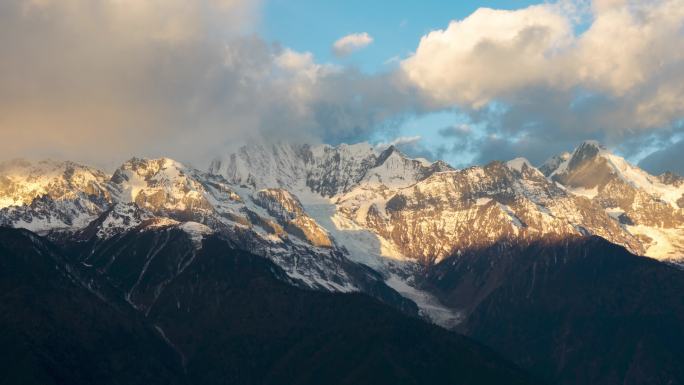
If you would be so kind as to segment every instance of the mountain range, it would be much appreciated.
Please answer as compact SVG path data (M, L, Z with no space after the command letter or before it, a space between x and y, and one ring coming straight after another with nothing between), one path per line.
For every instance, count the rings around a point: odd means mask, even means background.
M72 162L15 160L0 164L0 225L7 227L0 236L6 274L1 284L22 297L6 294L3 325L13 328L2 338L23 355L22 368L39 366L34 383L46 383L43 378L67 378L73 383L89 383L114 373L115 383L132 383L154 377L160 382L221 383L281 383L295 372L293 383L333 383L451 383L456 379L469 383L547 383L638 384L683 383L684 338L681 294L684 284L684 178L670 173L652 176L593 141L586 141L572 151L552 158L537 168L523 158L457 170L444 162L410 158L393 146L380 149L367 144L344 145L255 144L215 159L207 170L199 170L170 159L131 159L111 173ZM110 346L100 352L108 364L92 365L87 378L75 368L81 360L94 361L88 354L98 339L116 344L116 336L126 336L132 359L122 358L122 347ZM44 298L47 314L34 301L24 307L19 299ZM363 345L368 339L382 341L383 350ZM89 311L87 315L67 314L80 305ZM75 330L71 336L53 335L63 328ZM137 379L124 377L132 370L140 374ZM93 329L93 333L76 330L78 325ZM26 328L25 321L37 322L36 328ZM26 334L30 343L12 337Z

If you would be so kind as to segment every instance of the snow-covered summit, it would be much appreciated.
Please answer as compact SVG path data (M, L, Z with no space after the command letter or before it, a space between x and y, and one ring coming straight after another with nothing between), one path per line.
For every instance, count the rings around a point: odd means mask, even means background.
M23 160L14 160L0 163L0 208L15 206L28 205L32 203L34 199L44 196L48 196L57 200L73 199L80 195L104 198L108 195L105 185L110 176L101 171L69 161L61 161L45 160L34 162Z
M446 163L411 158L392 146L380 149L367 143L333 146L280 143L251 145L213 161L207 173L168 158L149 159L133 158L119 167L111 177L104 172L69 162L37 162L16 161L0 163L0 225L22 227L48 234L67 234L99 244L116 241L119 234L139 233L169 233L178 228L188 234L197 249L206 235L215 233L236 245L273 260L292 278L310 287L341 291L360 290L378 280L386 280L413 293L419 289L402 280L420 263L428 265L452 255L495 244L594 234L629 248L633 252L664 259L682 258L684 249L684 179L673 174L652 176L595 142L587 140L573 151L553 158L537 169L524 158L455 170ZM372 280L356 263L364 264L379 272Z
M118 202L134 202L139 206L159 214L178 213L191 213L195 211L209 209L209 204L205 196L205 190L196 171L187 167L180 163L169 158L149 159L133 158L125 163L115 171L109 184L112 194Z
M46 160L35 162L19 160L0 163L0 224L26 228L36 232L45 232L55 230L68 230L85 226L107 208L110 197L105 184L109 177L104 172L72 162Z
M209 167L209 173L224 176L230 183L257 188L282 187L290 187L299 180L306 177L306 165L313 157L312 149L308 146L292 145L288 143L280 143L275 145L256 144L241 147L238 151L215 159Z
M539 169L544 175L549 176L557 170L560 166L560 165L565 163L571 158L572 154L569 152L565 152L554 156L545 161L539 168Z
M630 163L625 159L611 152L604 146L595 141L585 141L576 148L570 156L559 156L551 159L562 159L554 170L547 174L550 178L572 188L597 189L601 190L610 183L618 181L668 203L676 208L680 207L677 202L681 199L684 192L684 187L673 174L661 176L655 176ZM551 161L546 162L550 165Z
M359 185L381 185L390 188L400 188L409 186L427 177L435 172L451 170L451 168L443 162L430 163L423 159L414 159L407 156L394 146L390 146L381 153L379 155L374 166L367 170Z
M558 157L557 166L553 167L554 161L547 161L545 172L550 179L566 187L570 192L590 199L600 205L612 216L622 224L625 229L642 240L647 255L658 258L681 258L684 252L684 183L679 182L680 178L672 174L654 176L636 166L594 141L587 141L578 146L570 156Z
M525 158L523 157L519 157L506 162L506 165L512 170L514 170L518 172L523 172L524 167L525 168L534 169L534 166Z
M295 191L307 190L328 197L344 193L361 184L380 184L393 187L410 185L432 173L452 169L443 162L430 163L420 159L413 159L400 152L396 147L390 146L382 151L366 142L351 145L341 144L337 146L323 145L312 146L306 145L295 145L283 142L275 144L259 144L242 147L239 151L214 160L209 169L209 173L223 176L230 182L258 189L269 188L283 188Z

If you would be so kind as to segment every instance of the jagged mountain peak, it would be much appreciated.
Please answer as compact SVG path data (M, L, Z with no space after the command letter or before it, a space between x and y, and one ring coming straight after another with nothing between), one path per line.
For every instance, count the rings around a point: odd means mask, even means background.
M598 157L608 155L612 153L605 147L598 142L594 140L588 140L581 143L573 152L569 160L567 165L568 169L573 169L580 166L585 162L592 160Z
M433 172L438 172L455 171L456 169L446 162L442 160L438 160L434 162L433 162L431 166L431 168L435 171Z
M341 143L335 146L324 144L311 147L315 155L320 155L324 153L337 153L344 154L347 156L362 157L366 157L372 154L377 156L378 152L374 146L368 142L350 143Z
M563 159L554 170L548 174L550 178L570 187L588 189L601 188L612 181L618 181L626 184L636 189L642 190L650 194L660 194L663 186L669 184L675 186L682 184L674 174L664 174L660 176L654 176L632 164L624 158L613 153L604 146L595 141L585 141L576 148L570 156L559 156L551 159Z
M86 227L76 232L74 238L81 240L87 240L95 236L101 239L107 239L118 234L124 233L141 225L144 221L152 219L154 216L150 211L140 208L134 203L114 203L98 217L94 220Z
M534 180L545 179L544 173L533 165L530 161L523 157L519 157L506 162L507 168L518 177L519 177L523 180Z
M394 188L401 188L409 186L428 177L434 173L440 171L451 170L445 163L431 163L424 159L414 159L409 157L394 146L390 146L381 152L376 161L374 167L367 170L363 178L360 182L361 187L368 187L381 185L385 187Z
M43 160L33 162L21 159L16 159L11 161L0 163L0 208L18 205L24 205L31 204L34 199L44 196L62 200L75 198L77 194L91 195L103 198L106 194L104 186L109 176L100 170L69 161Z
M187 167L178 161L166 157L154 158L143 158L133 157L121 165L116 172L120 172L131 171L141 176L152 176L161 173L171 174L175 175L187 169Z
M484 172L493 176L498 177L504 176L509 179L513 179L513 172L518 170L514 166L520 166L521 170L523 165L517 161L519 159L514 159L510 165L509 162L498 161L498 160L492 161L481 167Z
M188 220L197 216L199 212L209 210L211 206L206 197L206 190L203 184L203 175L196 170L185 166L181 163L169 158L146 159L134 158L125 163L116 170L110 181L109 187L116 201L124 203L135 202L139 207L149 210L157 215L171 216L177 219Z
M572 153L566 151L558 155L553 156L545 161L542 165L540 165L538 169L546 176L548 177L558 169L560 165L568 161L572 157Z
M109 176L102 171L73 162L48 160L33 162L22 160L16 160L0 164L0 224L26 228L40 233L56 230L71 230L83 227L106 208L110 197L106 184Z
M596 140L585 140L578 145L572 152L564 152L558 155L551 157L542 164L539 169L544 175L551 177L556 174L568 173L570 171L581 167L588 162L596 161L601 158L605 158L609 156L614 156L607 148Z
M390 156L394 156L402 158L407 158L405 154L399 150L396 146L392 145L388 146L388 147L381 151L378 157L376 165L378 165L384 163Z
M588 151L608 151L607 147L598 141L596 140L584 140L579 144L575 150L575 152Z
M213 160L208 173L221 175L232 183L257 189L272 188L282 188L298 192L312 192L327 197L346 193L362 184L383 185L393 188L404 187L423 179L436 172L454 170L450 165L440 161L432 163L423 159L413 159L393 145L383 148L364 142L355 144L323 145L295 145L284 142L273 144L255 144L243 147L236 152Z
M525 168L534 169L536 168L525 158L523 157L519 157L517 158L516 158L506 162L506 165L512 170L514 170L518 172L523 172Z
M625 159L613 154L605 146L594 140L588 140L581 143L575 148L573 152L568 154L564 153L549 160L542 166L542 172L551 178L569 186L590 189L603 184L620 173L620 169L625 169L632 166Z
M243 147L236 152L220 157L213 161L209 169L209 173L223 176L232 183L258 189L269 188L282 188L299 191L309 190L328 197L347 190L361 180L367 170L375 165L378 155L377 151L368 143L351 144L341 144L336 146L322 145L291 144L284 141L273 144L252 144Z
M185 184L189 181L187 175L194 172L182 164L172 159L163 157L161 158L150 159L134 157L122 164L114 173L110 181L110 187L119 193L117 197L122 201L127 202L131 202L135 201L138 193L146 188L165 186L170 188L175 185L181 186Z
M680 230L684 224L684 183L673 174L654 176L632 164L624 158L613 153L595 141L586 141L578 146L571 155L563 158L556 157L556 163L550 160L546 163L544 172L552 180L562 185L571 193L588 198L603 208L607 213L620 222L626 231L639 238L647 255L660 259L679 258L684 254L684 233Z
M297 145L284 142L271 144L255 143L243 146L235 152L218 157L212 161L208 171L211 174L224 176L231 183L248 186L256 189L280 187L291 188L300 180L306 178L306 170L308 165L314 162L315 157L313 149L307 145ZM316 152L325 153L325 148L316 148Z

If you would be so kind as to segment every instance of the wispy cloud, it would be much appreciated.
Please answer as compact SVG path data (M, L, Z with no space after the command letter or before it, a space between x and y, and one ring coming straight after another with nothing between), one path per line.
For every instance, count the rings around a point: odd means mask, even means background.
M334 42L333 47L333 52L339 57L346 56L358 50L365 48L373 42L373 38L366 32L360 33L355 33L347 35L341 38Z
M453 137L461 137L466 136L472 133L472 129L470 125L466 124L458 124L446 127L445 127L437 131L440 136L448 138Z
M419 142L423 137L418 135L416 136L404 136L398 137L390 141L376 144L376 148L380 149L384 149L393 146L398 146L413 145Z

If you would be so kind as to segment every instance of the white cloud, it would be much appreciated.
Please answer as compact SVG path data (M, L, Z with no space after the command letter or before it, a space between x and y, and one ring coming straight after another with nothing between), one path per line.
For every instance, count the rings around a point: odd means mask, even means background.
M438 103L446 105L456 103L479 107L500 95L528 84L548 81L553 75L548 72L555 70L548 66L549 56L569 43L572 29L570 23L550 6L542 5L514 11L482 8L463 20L451 22L446 30L433 31L423 37L414 55L402 62L402 68L409 80L415 84Z
M539 5L513 11L480 9L463 20L451 22L446 30L433 31L422 38L414 54L402 62L401 67L409 83L417 86L435 106L447 106L455 104L472 108L481 108L494 100L514 104L525 102L528 91L544 89L566 94L579 89L608 98L613 109L604 114L597 126L619 125L613 118L623 117L619 123L624 125L623 129L650 129L667 124L684 115L684 48L684 3L680 0L633 1L625 0L596 0L590 5L590 25L580 33L575 33L576 15L567 10L583 9L567 2Z
M336 55L341 57L346 56L350 54L355 51L359 50L368 46L373 42L373 39L368 33L364 32L362 33L356 33L347 35L341 38L334 42L333 47L333 51Z
M374 146L378 149L384 149L393 146L402 147L400 146L414 145L422 140L422 136L402 136L394 139L388 142L384 143L379 143Z

